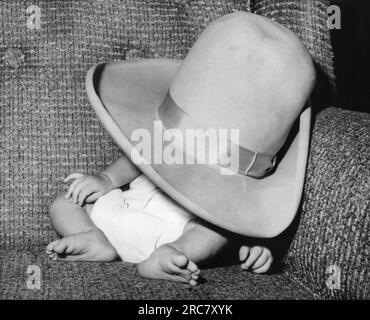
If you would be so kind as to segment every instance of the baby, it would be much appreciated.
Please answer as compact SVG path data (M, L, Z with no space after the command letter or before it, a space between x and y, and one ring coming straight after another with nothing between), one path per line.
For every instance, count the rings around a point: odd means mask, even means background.
M85 175L78 173L71 174L63 181L68 182L72 181L65 195L55 199L50 208L51 225L62 238L48 244L46 251L50 258L66 261L112 261L119 258L126 262L138 263L138 273L143 277L184 282L194 285L198 283L200 271L198 267L210 262L229 242L230 233L197 218L164 194L136 168L130 160L123 156L111 165L99 175ZM273 259L271 253L267 248L256 246L252 247L242 246L238 252L242 268L258 273L263 273L269 270ZM129 189L123 192L120 187L130 183Z

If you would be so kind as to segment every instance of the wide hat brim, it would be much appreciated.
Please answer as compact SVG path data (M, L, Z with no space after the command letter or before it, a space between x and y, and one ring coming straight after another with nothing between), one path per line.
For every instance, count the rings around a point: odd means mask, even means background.
M232 175L220 175L220 167L216 165L192 164L138 164L139 169L163 191L172 198L197 216L215 225L236 233L253 237L274 237L287 228L292 221L298 209L303 188L309 143L311 110L308 106L302 113L280 154L277 167L271 174L261 179L254 178L238 174ZM168 92L171 81L181 64L182 60L164 59L143 59L135 61L122 61L96 65L87 72L86 84L88 97L98 117L119 147L129 156L137 142L130 141L132 132L139 128L147 129L153 137L154 121L158 121L157 110Z

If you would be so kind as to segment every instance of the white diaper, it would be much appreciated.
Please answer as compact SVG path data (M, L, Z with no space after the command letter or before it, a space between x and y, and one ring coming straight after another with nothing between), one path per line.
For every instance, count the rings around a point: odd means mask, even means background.
M166 243L172 242L180 237L187 222L193 218L193 215L181 207L163 193L143 175L131 182L129 190L123 191L120 189L115 189L100 198L96 201L90 214L91 217L96 226L102 230L116 250L123 261L134 263L139 263L148 258L155 249Z

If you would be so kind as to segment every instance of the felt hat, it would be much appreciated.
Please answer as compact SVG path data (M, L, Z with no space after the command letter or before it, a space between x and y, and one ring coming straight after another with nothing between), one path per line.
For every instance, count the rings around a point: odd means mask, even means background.
M204 30L184 60L157 58L105 63L94 66L88 71L86 82L88 97L98 117L118 145L137 165L141 171L169 196L197 216L215 225L239 234L255 237L274 237L283 231L292 221L298 209L303 187L309 145L311 110L309 104L309 97L315 82L314 66L307 50L298 38L286 28L266 18L254 14L237 12L217 19ZM204 147L205 153L198 153Z

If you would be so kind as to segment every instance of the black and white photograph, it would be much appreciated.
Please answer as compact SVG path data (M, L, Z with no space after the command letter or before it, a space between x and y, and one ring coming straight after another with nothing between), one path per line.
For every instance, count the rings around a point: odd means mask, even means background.
M25 300L120 300L135 319L173 319L198 317L228 319L240 319L250 313L243 307L260 300L370 300L370 97L369 4L361 0L0 0L0 301Z

